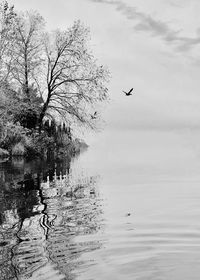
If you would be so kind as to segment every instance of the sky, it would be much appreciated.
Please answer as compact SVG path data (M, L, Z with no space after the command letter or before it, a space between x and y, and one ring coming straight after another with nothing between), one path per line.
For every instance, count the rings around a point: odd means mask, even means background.
M200 5L200 0L124 0L36 0L32 1L22 0L13 0L12 2L17 10L38 10L46 22L46 27L50 30L59 28L65 29L72 25L75 20L80 19L91 31L91 48L99 63L107 66L111 73L111 80L108 86L109 90L110 100L106 105L102 114L107 127L112 130L155 129L161 130L182 129L197 129L200 125L200 80L199 76L200 64L200 19L199 15ZM135 94L129 97L124 96L123 90L127 91L133 86Z

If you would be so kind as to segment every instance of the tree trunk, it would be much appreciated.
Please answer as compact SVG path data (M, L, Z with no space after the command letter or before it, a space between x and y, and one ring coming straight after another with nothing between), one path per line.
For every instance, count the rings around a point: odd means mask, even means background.
M38 122L39 129L39 133L41 133L42 127L43 118L44 118L47 108L46 103L45 103L40 114Z
M31 101L30 98L29 90L28 75L28 67L27 63L28 65L27 56L27 46L25 46L25 70L24 68L25 74L24 72L25 76L25 86L24 84L25 88L25 90L26 98L29 100L27 101Z
M42 110L39 117L38 123L39 129L39 133L41 133L42 127L42 125L43 119L45 115L48 108L48 107L50 100L50 95L49 93L46 101L43 106Z

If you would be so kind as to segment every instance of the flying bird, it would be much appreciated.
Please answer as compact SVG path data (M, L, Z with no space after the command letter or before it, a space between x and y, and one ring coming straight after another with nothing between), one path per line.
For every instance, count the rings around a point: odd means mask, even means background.
M93 119L96 119L97 117L97 112L96 110L93 115L91 115L92 120Z
M133 94L131 93L133 90L133 89L132 87L128 92L122 91L124 92L126 96L129 96Z

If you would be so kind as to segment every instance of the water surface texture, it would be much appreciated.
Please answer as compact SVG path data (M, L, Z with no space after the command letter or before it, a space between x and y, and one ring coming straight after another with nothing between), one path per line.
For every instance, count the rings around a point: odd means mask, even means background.
M109 279L168 280L199 279L200 271L200 167L199 134L189 131L159 131L133 131L121 133L110 132L99 135L91 144L89 149L76 158L57 161L45 162L37 161L27 162L21 159L0 163L0 279L28 279L47 280L71 279L84 280Z

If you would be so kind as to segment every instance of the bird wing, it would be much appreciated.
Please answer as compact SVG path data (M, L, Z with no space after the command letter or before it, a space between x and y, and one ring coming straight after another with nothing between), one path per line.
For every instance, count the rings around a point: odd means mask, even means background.
M129 92L130 94L133 90L133 89L132 87Z

